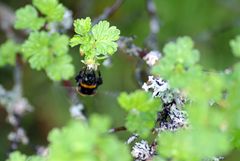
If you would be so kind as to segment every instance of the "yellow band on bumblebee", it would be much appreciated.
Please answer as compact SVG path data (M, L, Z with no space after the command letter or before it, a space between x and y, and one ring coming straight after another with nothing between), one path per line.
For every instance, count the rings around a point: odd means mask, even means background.
M96 88L96 84L94 85L89 85L81 83L80 82L80 86L84 87L85 88L91 89Z

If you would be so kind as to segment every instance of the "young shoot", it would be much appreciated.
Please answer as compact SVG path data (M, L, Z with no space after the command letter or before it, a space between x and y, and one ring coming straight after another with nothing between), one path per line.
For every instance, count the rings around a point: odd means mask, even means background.
M110 26L109 22L105 21L100 21L98 24L94 25L91 24L91 19L88 17L84 19L78 19L74 21L74 30L76 34L70 39L70 46L73 47L79 45L80 45L79 50L81 56L84 56L82 62L87 65L88 68L96 70L98 65L99 65L99 60L105 59L114 54L117 50L117 45L116 41L119 39L120 31L114 26Z

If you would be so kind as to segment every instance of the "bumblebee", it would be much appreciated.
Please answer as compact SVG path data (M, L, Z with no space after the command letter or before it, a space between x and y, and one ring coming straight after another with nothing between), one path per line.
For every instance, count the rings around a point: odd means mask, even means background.
M97 75L95 70L87 67L84 67L75 78L76 82L77 82L77 86L76 88L77 92L81 95L92 95L96 94L96 90L100 84L101 85L103 82L101 76L101 74L99 70L97 71Z

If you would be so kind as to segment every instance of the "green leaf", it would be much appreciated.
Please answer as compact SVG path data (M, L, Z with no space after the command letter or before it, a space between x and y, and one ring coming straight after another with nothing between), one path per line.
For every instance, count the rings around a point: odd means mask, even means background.
M58 2L58 0L33 0L33 5L38 8L41 12L42 13L47 16L48 21L60 21L64 18L63 17L65 10L63 5Z
M107 131L110 126L110 119L106 117L100 118L98 115L94 114L92 116L91 114L90 124L94 131L95 129L97 132L104 133ZM103 125L99 126L99 119L101 119L101 124Z
M157 99L152 98L150 94L145 92L145 91L138 90L133 93L129 94L128 94L124 92L120 94L119 98L118 96L118 101L122 108L123 108L128 111L132 110L132 109L144 112L151 110L157 109L156 108L156 107L160 109L161 105L159 100Z
M110 55L114 54L117 50L117 44L116 42L112 42L106 41L102 40L104 41L97 41L96 44L96 49L97 55L104 55L108 54Z
M42 50L42 52L40 53L35 53L34 56L32 56L29 60L29 62L31 66L31 68L38 70L39 70L46 67L50 62L50 59L48 50L46 49L47 50Z
M6 161L47 161L47 159L40 156L35 155L33 156L27 157L27 156L23 154L18 151L14 151L16 152L12 152L9 157Z
M193 130L189 130L179 131L175 133L168 132L164 132L160 134L158 142L159 144L158 153L159 151L160 156L167 158L174 158L174 160L183 161L198 161L204 159L202 158L207 158L221 154L222 155L226 154L230 149L228 137L227 135L218 131L210 129L199 129L193 128Z
M27 161L47 161L46 157L36 156L38 155L34 156L31 156L27 158Z
M146 112L140 112L136 110L133 110L127 115L127 119L125 124L127 128L130 132L139 134L140 136L144 138L148 137L148 136L151 132L154 127L156 118L157 118L157 112L156 108L154 109L152 109Z
M48 48L49 42L49 37L48 33L44 32L35 32L31 33L28 39L28 40L25 41L22 47L22 51L25 58L28 59L32 68L35 69L39 70L45 67L46 67L46 65L50 63L51 58L50 57L50 52Z
M20 48L18 44L17 44L11 40L8 40L8 41L1 45L0 48L0 67L8 64L11 65L15 65L16 61L16 55L19 51Z
M118 30L115 26L111 26L111 28L109 22L105 21L100 21L99 23L93 26L92 31L94 38L98 41L104 40L109 41L115 41L119 39L120 31L121 30Z
M90 124L85 124L84 122L76 121L71 122L65 127L60 130L59 129L55 129L51 131L48 137L49 141L50 140L48 161L64 161L68 160L91 161L129 161L131 160L127 146L121 142L115 137L111 135L107 134L109 127L109 119L95 115L90 118ZM120 157L116 157L116 153Z
M159 99L156 99L152 98L150 94L143 91L138 90L133 93L129 94L125 93L121 93L119 97L118 96L118 101L122 108L123 108L129 112L127 117L126 126L128 130L134 133L138 133L139 135L143 137L147 137L150 133L155 124L155 122L157 115L157 111L161 111L161 105Z
M55 81L63 80L67 80L68 79L74 75L74 67L71 63L72 59L71 57L67 55L62 55L64 56L59 56L57 57L46 67L46 71L49 78Z
M98 55L103 54L109 54L111 55L117 51L117 44L115 41L119 39L120 31L114 26L109 27L109 23L106 21L100 21L97 25L93 26L92 31L93 37L95 38L96 42L96 51Z
M233 144L235 148L239 149L240 147L240 128L236 128L238 129L234 129L232 132L233 137L232 144Z
M165 45L163 50L165 55L164 56L152 69L152 73L157 75L161 75L161 77L169 81L171 87L176 88L180 88L187 87L187 83L188 84L194 81L193 80L201 78L202 72L202 68L195 64L198 62L199 58L199 54L198 50L194 49L193 48L193 44L192 40L188 37L179 37L176 42L170 42Z
M56 33L52 35L51 36L49 42L50 42L50 46L51 50L53 50L55 55L63 55L67 53L68 51L68 44L69 40L67 36L65 35L60 35Z
M73 47L77 45L81 45L79 49L81 54L84 55L84 62L89 62L98 63L97 60L105 59L110 55L114 54L117 50L117 44L116 42L119 38L120 31L114 26L110 27L108 22L106 21L101 21L97 24L92 27L92 30L91 27L91 20L88 16L86 19L78 19L74 21L74 29L77 34L73 36L70 40L70 46Z
M26 161L27 160L27 156L22 154L18 151L14 151L16 152L12 152L9 157L10 158L5 161Z
M43 18L39 18L36 10L33 6L29 5L28 5L23 8L18 9L16 12L16 17L15 28L18 29L25 29L38 30L44 25L45 21L45 19Z
M88 17L84 19L78 19L74 21L74 30L77 34L81 35L85 35L86 34L90 31L91 27L91 19Z
M51 35L46 32L33 32L25 42L22 47L23 54L26 59L29 59L29 62L31 66L31 68L39 70L48 67L50 63L50 65L54 65L53 62L60 62L58 61L62 58L58 58L59 55L60 57L68 52L68 37L63 35L60 35L56 33ZM67 65L68 66L63 69L68 68L70 69L70 73L67 72L66 77L61 77L64 78L69 78L70 74L72 72L72 68L71 64L70 67ZM67 57L68 64L70 64L69 57ZM55 76L53 76L49 78L53 78Z
M70 43L69 41L71 47L74 47L75 46L83 43L82 38L80 35L75 35L70 39Z
M182 70L186 70L184 69L189 68L199 61L199 54L198 50L194 49L193 48L193 44L192 40L188 37L179 37L176 42L170 42L164 46L164 47L163 51L165 55L153 69L153 73L155 73L160 74L165 72L166 71L169 73L180 65L182 65Z
M238 36L236 36L236 38L230 41L230 46L234 55L237 57L240 57L240 35Z

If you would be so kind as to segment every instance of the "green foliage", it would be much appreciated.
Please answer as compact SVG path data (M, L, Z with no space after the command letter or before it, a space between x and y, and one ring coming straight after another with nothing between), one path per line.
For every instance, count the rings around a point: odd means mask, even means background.
M199 51L195 49L193 41L188 37L180 37L174 42L170 42L165 45L163 50L164 56L154 68L153 66L152 73L163 78L169 82L171 87L176 88L187 95L188 101L183 109L188 112L189 126L187 129L182 129L173 133L165 131L161 132L158 137L158 153L161 158L158 160L164 160L169 158L179 161L199 161L203 159L218 155L224 155L234 148L240 148L240 113L239 106L240 102L238 98L240 94L240 63L235 64L233 68L233 72L229 74L219 73L215 71L204 71L201 65L197 64L199 60ZM65 8L55 0L33 0L33 6L29 5L17 10L15 28L20 29L28 29L32 30L28 38L23 44L21 49L23 57L29 62L32 69L41 70L45 70L49 78L55 81L72 77L74 73L74 68L71 63L72 59L68 54L68 45L69 41L67 36L56 33L52 34L48 33L43 27L49 22L62 20ZM63 160L96 161L111 160L115 161L122 160L126 161L130 160L129 151L126 146L113 136L106 133L108 131L110 122L107 118L96 116L92 116L88 125L82 122L73 121L61 129L54 129L49 135L49 155L45 158L36 156L28 157L18 152L12 153L8 161L18 160L45 161L59 161ZM70 39L70 46L75 46L80 45L79 51L84 57L84 63L89 64L98 64L98 61L107 57L115 53L117 49L117 41L121 32L114 26L110 26L109 22L105 21L100 21L97 25L92 25L91 20L88 16L86 19L78 19L74 21L74 30L76 34ZM128 112L125 125L130 133L137 133L142 137L147 138L156 122L157 114L161 109L161 102L157 99L152 98L150 94L139 90L129 94L123 93L119 96L118 101L122 108ZM7 64L14 65L16 56L19 51L20 47L12 41L8 41L0 47L0 67ZM240 35L230 42L234 56L240 57ZM43 14L46 17L38 17Z
M224 154L229 150L229 142L227 136L223 135L218 131L210 130L203 130L199 129L197 130L192 129L194 130L180 131L176 132L178 133L165 132L160 134L159 139L159 146L158 151L160 156L167 158L174 158L174 160L181 161L199 161L203 159L203 158L207 158L219 154L223 155Z
M118 101L122 108L123 108L128 111L129 111L126 121L126 126L128 130L132 132L137 133L143 137L147 137L150 133L155 124L156 116L157 118L157 113L161 108L161 106L160 101L157 100L152 98L151 95L143 91L138 90L133 93L129 94L125 93L121 93L119 97L118 96Z
M84 19L78 19L74 21L74 31L78 34L83 36L89 32L91 28L91 19L88 17Z
M233 53L236 57L240 57L240 36L236 36L236 38L235 39L230 41L230 45Z
M18 29L28 29L36 31L37 30L44 26L46 20L50 22L55 21L61 21L63 18L64 12L65 10L63 5L58 3L58 0L33 0L33 5L35 6L30 5L26 5L26 6L21 8L16 11L16 17L15 28ZM46 15L46 18L39 17L37 9L44 15Z
M59 4L58 0L33 0L34 7L35 5L41 12L42 13L47 16L48 17L46 17L48 21L61 21L63 17L64 13L65 10L63 5L61 4Z
M50 64L50 59L51 59L48 55L53 56L53 53L50 53L49 48L49 43L50 38L49 34L45 32L35 32L31 33L28 39L29 40L26 40L22 47L22 51L25 58L28 59L32 68L35 69L39 70L47 66L47 64Z
M111 55L115 52L116 52L117 48L117 43L113 41L115 41L119 39L119 37L120 31L114 26L109 27L109 23L106 21L100 21L97 25L93 26L92 31L93 36L95 39L95 44L97 55L99 55L99 56L103 53L107 53Z
M125 92L121 93L119 97L118 96L118 101L122 108L123 108L128 111L135 110L142 111L140 112L145 112L150 110L154 110L157 106L161 106L159 104L160 102L155 99L152 98L151 95L143 91L139 90L138 90L133 93L129 94L128 94Z
M162 76L169 81L172 86L179 88L186 93L191 102L185 107L187 109L190 125L189 129L179 131L176 133L165 132L160 134L159 139L159 145L158 149L160 156L167 158L174 158L174 160L183 161L196 161L218 155L223 155L231 150L230 138L233 136L231 131L226 130L226 128L230 128L230 125L234 126L235 136L235 144L239 138L237 131L239 128L236 124L240 115L238 114L232 103L237 101L236 96L239 95L239 86L235 84L237 82L232 80L232 78L239 78L235 72L231 75L227 75L227 76L220 72L211 71L207 72L203 71L200 65L196 64L199 58L197 51L192 48L193 44L191 40L185 37L186 38L179 38L176 43L169 42L164 48L165 55L153 69L153 73ZM229 93L226 100L224 96L224 91ZM239 106L239 101L235 104ZM236 65L235 68L239 68Z
M25 7L21 8L16 11L16 17L15 28L20 29L30 29L35 32L31 32L27 40L23 43L22 48L22 54L25 59L29 62L32 69L40 70L44 69L51 80L58 81L64 79L64 80L68 79L73 76L74 72L74 68L71 62L71 57L67 54L68 50L68 37L65 35L61 35L57 33L51 34L45 31L36 31L42 28L45 24L45 18L49 22L58 21L62 21L65 9L63 5L58 3L58 0L33 0L33 4L43 15L47 16L43 18L38 17L38 12L34 7L30 5L26 5Z
M225 77L229 79L225 82L227 83L226 90L228 93L226 98L227 99L223 101L222 104L224 108L228 109L226 112L226 117L228 121L229 119L228 125L227 123L229 129L231 129L230 131L232 135L233 139L231 141L234 147L239 149L240 147L240 109L239 107L240 101L238 98L238 97L240 94L240 83L239 85L240 77L240 64L238 61L238 63L234 65L232 73L227 75L227 76Z
M91 20L88 16L86 19L78 19L74 21L74 29L77 34L73 36L70 41L70 46L74 47L72 46L80 45L79 49L81 54L84 55L84 62L87 64L97 64L97 60L106 58L110 55L114 54L117 50L117 44L116 42L119 38L120 31L114 26L110 26L109 22L105 21L101 21L97 24L93 26L91 26Z
M74 72L74 68L72 64L71 63L71 58L68 54L67 56L68 48L68 37L64 35L60 35L56 33L52 34L48 34L47 32L34 32L30 34L29 38L25 42L22 47L23 56L28 60L31 66L31 68L39 70L44 69L46 70L48 76L53 80L69 79L69 78L73 76Z
M73 76L74 74L74 68L72 64L71 65L72 58L68 55L63 55L63 56L55 58L52 63L47 66L46 69L47 75L53 80L59 80L63 79L66 80Z
M19 51L19 45L12 41L13 40L8 40L8 41L1 45L0 48L0 67L3 66L7 65L7 64L11 65L15 65L16 61L16 55Z
M39 18L38 15L37 11L34 7L30 5L27 5L23 8L21 8L16 11L16 17L15 28L18 29L25 29L38 30L44 25L45 21L45 19L43 18Z
M5 161L46 161L46 158L45 158L38 156L33 156L27 157L26 155L22 154L18 151L14 151L16 152L12 152L8 159Z
M198 50L194 49L193 48L193 44L192 40L188 37L179 37L176 42L170 42L164 46L163 51L165 55L164 56L159 62L157 65L153 67L152 72L159 75L169 81L172 87L179 87L187 85L191 79L191 78L194 74L194 77L199 77L199 76L201 69L200 67L194 65L199 59L199 54ZM180 81L174 81L179 78L181 78L180 77L185 79L186 80L180 79L178 80Z
M49 147L49 155L48 160L51 161L57 161L55 160L62 161L70 160L81 161L108 161L106 160L113 161L130 161L130 158L127 147L113 136L109 136L106 132L109 127L109 120L104 117L101 117L93 115L90 120L89 126L86 124L77 121L73 121L61 130L57 129L53 130L49 135L50 146Z
M128 147L124 143L120 142L117 138L111 135L106 133L109 129L110 121L108 118L95 115L92 115L88 124L74 120L61 129L53 129L49 134L48 138L50 142L49 147L49 155L45 157L34 156L28 157L18 152L11 153L10 158L6 161L67 161L65 160L78 161L129 161L131 160Z
M174 42L170 42L164 46L163 53L164 51L165 55L164 58L169 60L170 61L171 59L171 64L170 62L169 67L172 63L172 65L182 64L185 68L190 67L194 64L199 60L199 53L197 50L193 49L193 43L191 39L192 38L186 37L180 37L182 38L178 38L174 44Z
M9 158L9 159L6 160L8 161L26 161L27 160L27 156L26 156L22 154L18 151L14 151L16 152L12 152Z

